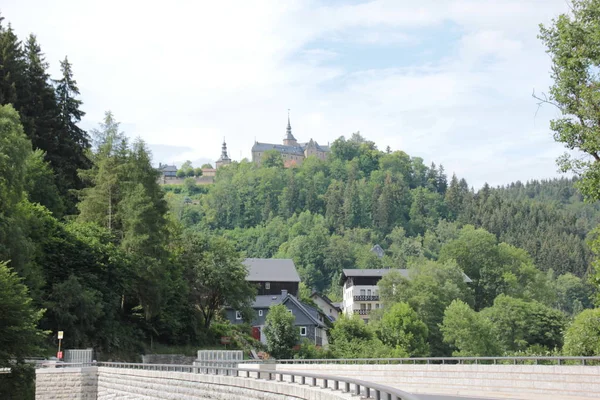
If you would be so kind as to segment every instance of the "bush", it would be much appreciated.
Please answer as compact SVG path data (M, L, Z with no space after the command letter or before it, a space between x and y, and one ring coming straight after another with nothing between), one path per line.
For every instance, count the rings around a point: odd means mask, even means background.
M572 323L568 328L565 334L564 354L571 356L600 356L600 308L586 310L577 315Z

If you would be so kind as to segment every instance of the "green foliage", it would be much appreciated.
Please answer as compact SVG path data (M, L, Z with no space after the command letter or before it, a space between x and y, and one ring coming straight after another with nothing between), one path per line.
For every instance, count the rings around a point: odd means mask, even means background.
M11 374L0 374L0 398L7 400L35 400L35 368L33 365L24 363L11 364Z
M333 354L327 349L322 348L317 346L309 340L305 338L302 341L298 350L295 352L294 357L296 359L328 359L333 357Z
M534 301L529 302L519 299L515 299L505 295L500 295L495 300L493 306L482 311L483 315L491 321L497 329L499 342L508 351L514 351L523 350L532 345L539 345L548 349L561 348L563 340L562 333L566 325L566 316L561 312Z
M531 352L531 349L537 349L536 352L550 351L561 348L563 340L562 333L566 325L566 316L561 312L534 301L526 301L509 297L505 295L500 295L494 300L494 305L479 312L472 310L466 303L456 300L445 311L443 323L441 327L445 341L457 349L453 354L457 355L482 356L496 356L504 354L517 354L517 352Z
M429 353L429 347L427 342L428 330L427 325L419 319L417 314L407 303L399 302L386 309L377 327L377 332L379 337L383 343L393 348L401 348L411 356L427 356Z
M494 324L480 313L475 312L468 304L460 300L455 300L445 309L443 322L440 328L443 334L444 342L449 343L455 350L451 355L458 356L496 356L501 355L501 347L498 338L498 333Z
M267 340L267 346L269 354L276 359L288 359L293 357L293 348L299 340L299 329L294 325L295 318L282 303L270 307L269 311L265 320L264 332Z
M23 284L15 272L11 271L5 262L0 262L0 336L3 344L0 348L0 366L7 367L12 359L23 361L24 357L39 354L39 346L43 340L44 332L38 329L37 325L45 310L36 310L28 293L27 287Z
M598 68L600 67L600 55L596 50L600 44L600 23L598 17L600 13L600 0L573 0L570 14L562 14L548 26L540 25L540 38L545 45L552 61L552 76L554 83L551 87L548 101L560 110L561 116L551 121L550 127L554 134L555 141L563 143L567 149L580 151L585 157L574 157L567 152L557 160L562 171L575 171L581 178L577 183L578 188L589 201L600 200L600 121L600 111L597 106L600 99ZM600 252L600 241L597 235L590 246L597 256ZM596 263L596 284L600 283L600 264Z
M586 310L577 315L566 331L565 337L564 354L572 356L600 356L600 309L599 308Z
M361 318L356 315L349 317L343 315L335 322L333 327L330 331L331 342L330 347L333 355L338 358L375 358L398 357L408 357L408 352L400 346L392 347L385 345L377 336L372 326L366 324Z
M25 186L27 170L26 162L31 153L31 143L27 139L23 133L23 129L20 123L18 114L11 105L0 106L0 210L9 210L14 207L23 197Z
M261 165L266 168L283 168L284 162L283 164L283 159L281 155L278 151L274 150L268 150L263 153L261 160Z
M248 321L252 320L250 306L256 292L256 288L246 281L247 269L242 263L241 256L226 239L218 237L207 237L199 233L191 232L186 232L182 239L182 252L180 257L186 279L189 283L190 299L195 308L199 312L204 328L208 329L216 314L226 305L234 309L243 311L244 320Z
M406 302L416 311L419 317L427 325L429 336L428 340L433 356L446 356L450 355L450 349L444 344L440 328L444 315L444 311L456 298L471 304L473 303L471 291L466 282L462 271L455 263L449 262L444 264L437 262L422 260L411 265L409 280L393 270L381 279L378 285L380 297L386 306L391 306L396 303Z

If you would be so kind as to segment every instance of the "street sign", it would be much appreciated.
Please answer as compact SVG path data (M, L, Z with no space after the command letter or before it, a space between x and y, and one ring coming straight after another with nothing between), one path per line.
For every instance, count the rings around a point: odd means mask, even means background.
M57 359L62 360L63 356L63 352L62 351L58 351L57 354Z
M227 336L221 336L221 344L229 344L231 342L231 338Z
M63 331L58 331L58 339L63 339Z

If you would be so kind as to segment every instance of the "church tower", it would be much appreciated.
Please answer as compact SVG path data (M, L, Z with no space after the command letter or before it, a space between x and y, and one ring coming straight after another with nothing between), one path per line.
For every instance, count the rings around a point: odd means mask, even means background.
M287 146L297 146L298 144L295 138L292 133L290 121L289 110L288 111L288 122L286 130L286 135L283 141L283 144Z
M216 162L216 169L220 168L222 166L227 165L231 163L231 159L229 157L227 153L227 146L224 137L224 140L222 146L222 153L220 157Z

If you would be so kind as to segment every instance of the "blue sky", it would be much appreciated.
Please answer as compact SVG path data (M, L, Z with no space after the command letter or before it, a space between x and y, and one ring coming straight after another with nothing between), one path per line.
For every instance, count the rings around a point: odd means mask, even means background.
M253 141L280 142L284 136L288 107L291 111L293 132L300 141L312 138L323 144L358 131L383 149L387 146L444 166L478 188L486 181L493 185L557 176L555 160L564 150L554 142L547 126L557 111L544 106L536 115L537 106L530 93L546 91L550 84L549 59L537 37L538 24L569 10L564 0L383 0L361 1L322 0L192 1L123 1L83 2L76 0L4 0L0 10L22 39L31 32L36 33L54 74L58 71L58 61L68 54L82 93L86 115L82 124L87 130L97 125L106 110L111 109L127 134L143 138L153 150L155 163L213 160L219 156L221 139L226 136L231 158L249 157Z

